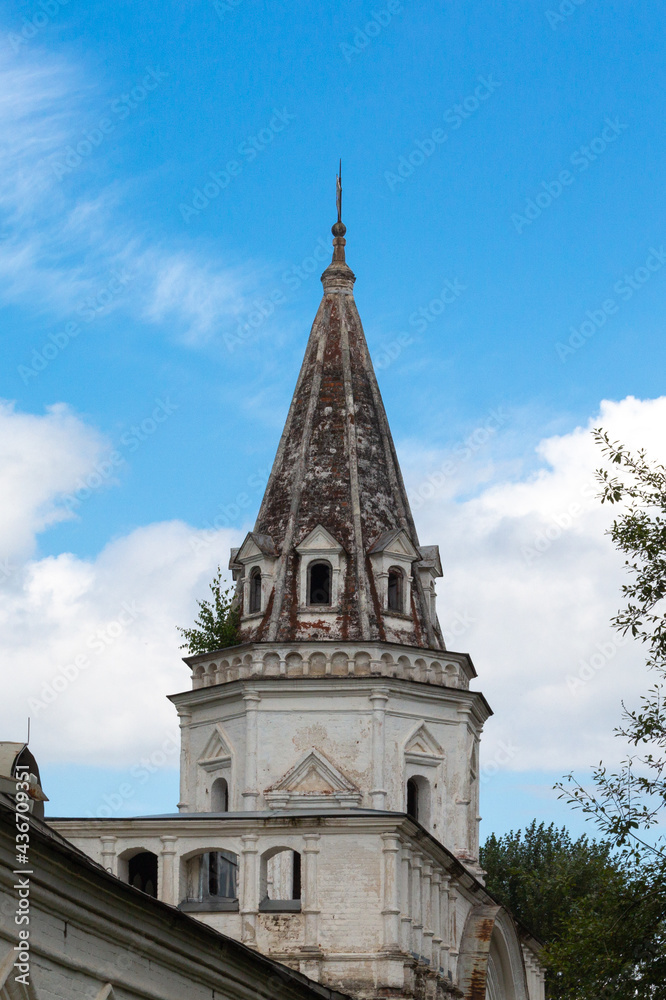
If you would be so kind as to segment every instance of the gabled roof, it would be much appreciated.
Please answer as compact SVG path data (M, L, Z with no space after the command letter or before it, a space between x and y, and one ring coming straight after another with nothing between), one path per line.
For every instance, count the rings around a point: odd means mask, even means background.
M382 534L377 539L368 551L370 555L385 552L392 554L402 555L414 560L419 558L419 551L412 543L406 531L402 528L396 528Z
M235 550L235 554L233 557L235 564L241 564L246 560L253 558L261 554L270 557L277 557L278 553L274 541L270 535L254 531L248 533L239 549Z

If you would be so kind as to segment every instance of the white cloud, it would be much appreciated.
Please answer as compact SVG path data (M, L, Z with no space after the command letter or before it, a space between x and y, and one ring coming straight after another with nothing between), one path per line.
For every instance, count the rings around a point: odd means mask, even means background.
M102 166L113 144L102 144L91 152L98 170L85 158L64 176L53 169L53 163L63 163L67 147L78 143L102 116L111 114L103 80L91 82L79 67L34 47L13 56L7 47L0 54L0 287L5 301L21 302L54 321L77 319L84 302L105 288L116 270L130 275L121 295L103 309L121 309L152 324L159 324L188 346L197 346L209 340L248 308L248 297L255 287L254 268L230 267L225 261L193 251L180 239L153 241L126 203L141 178L108 180ZM122 122L113 138L122 144Z
M239 532L224 529L195 531L181 522L153 523L109 543L94 559L86 560L69 553L40 558L33 555L38 535L50 526L78 509L62 502L102 468L109 446L105 438L61 404L50 408L44 416L23 414L7 403L0 408L0 463L5 473L0 506L0 541L6 554L0 575L0 647L11 672L11 685L5 681L0 718L3 739L22 738L27 715L32 717L32 745L40 758L51 763L132 764L161 746L166 734L177 729L175 715L165 695L189 686L189 672L182 662L176 625L190 623L196 615L196 600L205 595L218 563L226 565L230 546L238 543Z
M69 508L62 503L63 498L77 489L81 477L102 460L109 446L101 434L86 425L63 404L49 407L45 416L17 413L13 404L0 400L0 465L3 469L2 514L0 521L0 558L10 562L32 553L36 535L52 524L72 516Z
M531 472L521 476L514 463L509 480L485 458L483 484L461 466L456 482L466 491L471 480L478 485L471 500L448 495L424 502L416 514L423 542L440 542L445 570L439 601L442 625L454 634L450 646L471 652L480 675L474 686L484 691L495 711L484 739L486 761L493 761L501 740L519 748L506 766L516 770L568 770L618 755L612 729L619 719L620 701L635 702L647 684L641 647L621 646L607 622L619 603L623 560L603 533L613 512L594 500L594 470L601 462L588 428L600 424L632 447L644 445L655 458L664 458L666 398L644 401L629 398L618 403L605 402L587 427L541 441L538 450L541 466L534 471L534 456L524 456ZM179 521L147 525L108 543L96 557L87 560L68 553L42 558L30 554L36 535L62 516L59 498L98 465L107 447L104 437L65 408L56 406L41 417L17 413L6 406L0 417L10 489L2 493L0 535L24 559L0 587L0 641L13 678L0 710L3 738L21 738L27 713L33 715L33 747L41 760L128 766L154 751L175 728L175 715L164 695L189 687L189 673L181 661L176 625L190 623L218 563L225 565L229 548L240 541L241 530L198 531ZM447 456L430 453L424 468L439 468ZM584 662L586 681L572 687L568 678L577 678Z
M460 461L433 498L417 501L415 514L422 541L440 543L445 577L440 583L439 610L441 625L451 633L448 647L471 652L479 676L473 687L484 692L495 712L483 741L485 760L492 760L502 740L519 747L507 766L515 770L564 770L617 759L623 747L611 733L620 720L621 700L635 705L651 679L644 667L644 649L618 636L608 621L621 604L624 556L616 551L605 533L617 510L596 500L595 470L604 463L590 431L599 425L632 448L644 447L655 460L666 460L666 397L644 401L630 397L620 402L602 402L599 415L570 433L543 439L536 450L540 468L523 475L513 465L507 482L505 465L494 468L488 456L494 451L490 441L476 456ZM412 496L431 494L422 472L413 478ZM430 454L425 469L441 470L449 456ZM533 469L534 455L525 455L524 465ZM419 457L411 453L410 467L413 471ZM459 499L467 495L471 484L475 487L472 499Z

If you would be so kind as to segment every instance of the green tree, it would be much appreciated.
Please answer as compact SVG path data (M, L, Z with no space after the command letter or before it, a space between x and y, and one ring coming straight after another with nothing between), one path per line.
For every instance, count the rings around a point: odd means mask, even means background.
M223 589L220 566L210 586L212 601L198 600L199 614L193 628L177 628L186 641L179 648L186 649L190 655L206 653L238 644L239 640L239 612L235 602L233 588Z
M614 732L629 745L629 753L616 770L610 770L601 762L593 771L591 787L584 787L572 773L558 787L563 798L586 815L618 852L632 880L635 894L640 896L640 903L626 911L624 920L633 948L633 962L622 970L610 995L625 998L666 998L666 845L662 836L653 836L666 817L666 714L663 691L666 674L666 467L648 460L644 449L632 454L620 443L611 441L601 428L593 433L610 467L598 470L601 502L619 505L620 511L608 532L617 548L626 555L625 566L630 580L621 587L625 604L611 620L616 629L646 647L646 661L657 679L635 709L623 705L622 723Z
M574 841L564 827L547 826L534 820L525 830L488 838L480 853L481 864L487 872L487 888L545 945L541 958L547 970L546 995L557 1000L595 1000L625 995L614 992L616 982L633 970L636 939L643 932L634 919L642 893L642 886L635 881L609 843L591 840L584 835Z

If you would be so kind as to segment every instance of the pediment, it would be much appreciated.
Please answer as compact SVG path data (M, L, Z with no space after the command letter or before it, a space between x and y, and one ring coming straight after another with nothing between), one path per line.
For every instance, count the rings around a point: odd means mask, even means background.
M435 758L440 761L444 756L444 752L442 748L423 722L412 734L407 741L405 745L405 754L425 760L427 758Z
M237 551L234 558L236 563L243 564L257 558L264 557L277 558L277 551L271 535L249 532L241 546Z
M303 794L308 794L312 792L353 792L358 790L321 752L313 748L277 782L266 791L278 791L297 792Z
M296 551L300 554L304 554L310 552L332 552L339 553L343 551L343 547L330 533L323 525L319 524L296 546Z
M405 529L399 528L384 533L378 537L371 547L369 551L371 555L382 553L389 554L413 561L419 557L419 553L412 543Z
M201 756L198 761L199 765L208 771L215 770L231 765L232 752L231 748L220 726L216 726L207 743Z

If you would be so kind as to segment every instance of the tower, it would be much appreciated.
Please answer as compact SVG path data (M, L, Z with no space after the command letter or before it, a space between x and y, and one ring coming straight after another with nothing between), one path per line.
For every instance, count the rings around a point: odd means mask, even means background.
M435 609L435 580L443 574L437 545L420 546L353 293L355 277L347 263L339 197L331 263L322 274L323 294L256 525L230 559L240 613L240 643L233 647L187 658L193 689L171 696L180 718L182 739L179 813L172 816L109 820L58 820L56 828L118 875L145 889L157 879L158 895L222 931L328 985L359 997L480 997L540 1000L544 994L536 944L488 894L478 862L479 739L490 709L482 694L469 688L476 672L468 654L446 650Z

